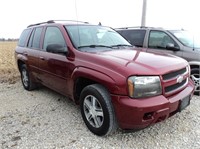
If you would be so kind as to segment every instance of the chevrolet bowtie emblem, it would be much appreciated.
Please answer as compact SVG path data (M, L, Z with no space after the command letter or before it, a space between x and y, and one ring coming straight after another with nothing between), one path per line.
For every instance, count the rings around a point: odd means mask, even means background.
M178 76L177 81L177 83L181 83L183 80L183 76Z

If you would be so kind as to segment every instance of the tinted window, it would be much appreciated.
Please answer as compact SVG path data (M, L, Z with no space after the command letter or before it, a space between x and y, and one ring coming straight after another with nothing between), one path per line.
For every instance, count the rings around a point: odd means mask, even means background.
M42 30L41 26L40 28L36 28L33 39L33 42L32 47L35 48L39 48L40 46L40 39L42 31Z
M122 32L118 32L127 39L131 44L139 47L143 47L143 44L146 31L144 30L125 30Z
M60 28L54 27L48 27L46 30L46 31L44 39L43 49L45 49L46 51L47 46L51 44L58 44L64 47L66 47L66 44L62 34L60 30L58 29Z
M171 37L167 34L165 32L159 31L151 31L150 33L148 46L151 48L159 48L163 49L161 48L165 49L167 45L167 44L171 43L175 45L175 43Z
M42 31L42 27L38 27L40 28L33 29L35 30L33 31L29 40L28 48L29 47L30 47L38 49L40 46L40 39Z
M29 39L28 46L28 47L32 47L32 44L34 35L35 29L34 29L31 34Z
M32 29L25 29L22 33L19 40L18 45L19 46L24 47L26 43L26 41L31 30Z

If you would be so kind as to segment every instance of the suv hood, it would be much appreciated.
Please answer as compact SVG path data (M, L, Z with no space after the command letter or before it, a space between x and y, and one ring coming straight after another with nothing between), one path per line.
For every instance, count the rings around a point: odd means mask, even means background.
M111 66L110 64L110 69L113 69L113 66L117 72L118 69L125 69L122 71L128 71L130 75L133 74L138 75L136 74L143 75L150 75L148 74L154 75L158 75L167 73L187 66L188 64L184 59L171 55L164 55L152 53L149 53L136 50L122 49L124 50L118 50L106 51L98 53L98 55L102 58L107 61L106 67L109 67L109 63L113 62ZM123 67L120 66L123 65Z

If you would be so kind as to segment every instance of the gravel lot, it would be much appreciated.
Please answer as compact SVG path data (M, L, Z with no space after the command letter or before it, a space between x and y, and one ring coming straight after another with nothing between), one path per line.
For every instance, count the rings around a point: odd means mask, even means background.
M0 148L3 149L9 148L30 149L44 149L67 148L104 148L108 149L113 148L155 149L165 148L170 149L200 149L200 97L194 96L189 107L180 113L179 113L163 122L154 125L141 131L133 132L126 132L119 130L113 135L105 137L98 137L94 135L87 129L82 120L79 107L65 97L54 92L44 87L39 90L28 92L23 89L20 81L14 84L4 83L0 83L0 102L1 106L0 111Z

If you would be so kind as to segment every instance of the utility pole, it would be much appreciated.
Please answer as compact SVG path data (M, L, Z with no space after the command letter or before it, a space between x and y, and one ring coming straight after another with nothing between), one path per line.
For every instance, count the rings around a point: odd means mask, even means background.
M142 15L141 25L143 28L146 24L146 10L147 0L143 0L143 4Z

